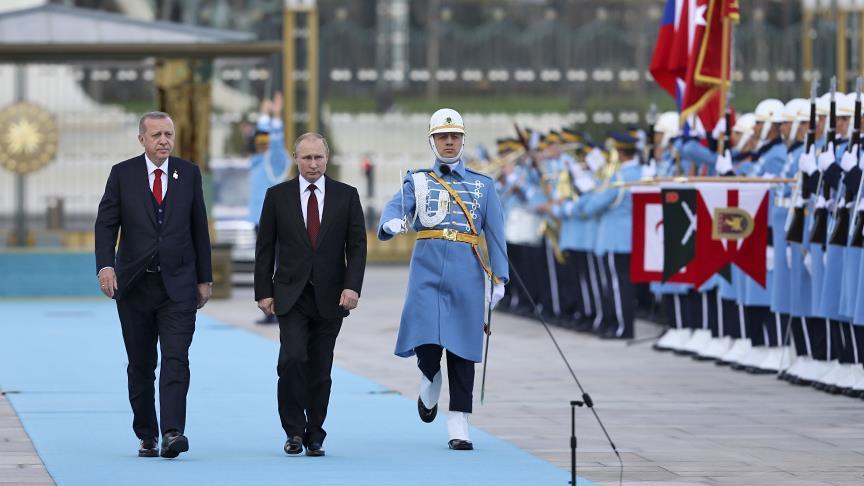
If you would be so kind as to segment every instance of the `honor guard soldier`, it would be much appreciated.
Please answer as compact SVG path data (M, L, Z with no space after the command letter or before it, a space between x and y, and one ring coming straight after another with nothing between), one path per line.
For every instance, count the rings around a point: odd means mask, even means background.
M632 201L630 191L621 187L614 187L615 183L635 182L641 179L642 170L637 155L637 139L625 133L616 132L611 134L613 148L617 151L620 162L619 170L608 178L598 191L580 199L581 210L588 216L596 215L600 217L595 253L600 256L608 285L603 296L603 323L596 332L601 338L628 339L634 336L633 324L635 305L635 289L629 277L631 242Z
M481 362L484 326L488 334L487 312L503 295L508 273L502 208L492 178L466 168L463 158L465 128L461 115L454 110L445 108L435 112L430 119L429 142L435 158L432 168L409 173L403 180L401 189L384 208L378 230L378 238L383 241L405 232L408 223L417 233L417 240L411 259L408 287L395 350L396 355L402 357L416 356L421 375L417 406L421 421L432 422L436 416L442 383L441 368L442 353L446 350L450 399L448 419L449 448L457 450L474 449L469 435L468 418L472 410L475 363ZM478 247L481 234L486 237L489 262Z

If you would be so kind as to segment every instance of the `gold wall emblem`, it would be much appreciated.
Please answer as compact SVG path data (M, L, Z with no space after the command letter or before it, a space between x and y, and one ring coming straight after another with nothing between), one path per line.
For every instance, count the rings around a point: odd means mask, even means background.
M58 130L55 118L48 112L37 105L27 102L17 102L0 110L0 164L6 169L19 174L26 174L37 170L45 166L56 156L58 145Z
M746 211L740 208L734 207L727 207L725 208L715 208L713 217L712 228L712 239L716 240L727 239L739 240L747 238L753 232L754 226L753 217Z

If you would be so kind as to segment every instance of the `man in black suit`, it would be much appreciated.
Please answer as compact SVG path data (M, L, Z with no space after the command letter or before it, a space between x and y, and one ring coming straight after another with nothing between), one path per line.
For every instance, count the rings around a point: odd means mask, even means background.
M277 388L278 406L281 422L288 438L283 449L289 455L301 454L305 444L307 456L324 456L322 445L326 435L323 427L329 400L334 346L343 320L357 305L365 271L366 241L364 217L357 190L353 187L324 176L330 151L323 136L307 132L295 141L293 156L301 176L271 187L266 194L260 220L256 248L255 277L255 299L263 313L277 315L280 329L280 349L277 368L279 378Z
M170 156L174 143L175 130L170 116L162 111L144 114L139 123L139 141L144 148L144 154L114 165L110 172L95 224L95 249L98 279L103 294L116 300L128 362L127 370L129 397L133 413L133 429L140 441L139 456L173 458L188 450L188 441L184 434L187 396L190 378L188 352L194 332L196 313L210 298L212 280L211 255L206 210L203 197L201 173L195 164ZM162 354L159 386L162 447L157 449L160 429L155 410L154 385L157 362L157 340ZM119 244L115 255L115 245L121 229Z

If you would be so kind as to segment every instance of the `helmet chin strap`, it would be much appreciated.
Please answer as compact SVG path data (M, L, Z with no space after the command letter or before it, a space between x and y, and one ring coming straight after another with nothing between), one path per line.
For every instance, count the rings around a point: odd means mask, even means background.
M439 154L435 145L434 141L433 136L430 135L429 140L430 146L434 154L438 160L445 164L454 164L460 160L464 150L464 135L463 138L463 143L460 149L458 154L454 157L444 157Z

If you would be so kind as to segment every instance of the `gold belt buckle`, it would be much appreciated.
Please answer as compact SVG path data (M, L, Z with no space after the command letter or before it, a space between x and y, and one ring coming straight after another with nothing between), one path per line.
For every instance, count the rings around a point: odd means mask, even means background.
M457 241L457 231L453 229L448 228L443 230L443 235L446 240L453 241L453 242Z

